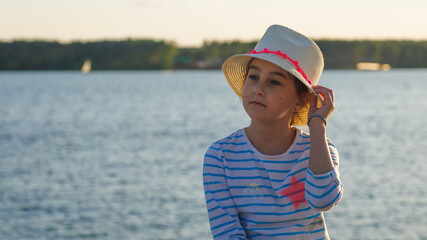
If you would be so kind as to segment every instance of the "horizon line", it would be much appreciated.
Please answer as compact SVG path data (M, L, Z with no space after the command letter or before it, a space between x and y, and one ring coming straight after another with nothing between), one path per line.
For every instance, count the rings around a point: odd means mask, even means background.
M86 43L108 41L123 41L148 40L160 42L162 41L168 43L176 45L178 47L202 47L206 43L210 43L217 42L221 43L234 42L240 42L244 43L249 42L258 42L260 39L249 39L245 40L236 38L234 39L204 39L201 43L197 44L180 44L175 40L165 38L145 37L105 37L86 39L72 39L68 40L51 38L47 37L15 37L17 38L5 39L0 38L0 43L10 43L19 41L34 42L38 41L47 42L56 42L62 44L68 44L80 42L81 43ZM339 37L309 37L315 41L378 41L398 41L421 42L427 42L427 38L401 38L383 37L361 38Z

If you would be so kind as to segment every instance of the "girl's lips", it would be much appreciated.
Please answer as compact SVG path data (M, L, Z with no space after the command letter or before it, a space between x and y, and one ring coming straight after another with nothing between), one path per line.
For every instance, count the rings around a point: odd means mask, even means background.
M249 103L255 105L265 107L267 106L259 102L255 101L252 101Z

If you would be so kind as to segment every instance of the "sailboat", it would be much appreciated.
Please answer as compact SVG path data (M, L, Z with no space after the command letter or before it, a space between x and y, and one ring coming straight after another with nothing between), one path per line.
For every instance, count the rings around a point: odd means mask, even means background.
M84 73L89 73L91 70L91 61L90 59L86 59L83 64L81 68L81 72Z

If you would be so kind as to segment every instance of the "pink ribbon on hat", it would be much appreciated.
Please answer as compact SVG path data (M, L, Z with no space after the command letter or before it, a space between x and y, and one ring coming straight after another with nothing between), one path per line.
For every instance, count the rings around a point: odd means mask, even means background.
M263 49L265 50L258 52L255 50L251 50L253 51L246 53L249 54L253 54L270 53L275 54L280 56L284 58L285 59L289 60L296 68L296 69L311 86L312 84L312 83L308 78L304 72L299 66L299 62L295 60L295 61L288 56L284 53L283 54L280 50L276 51L271 51L266 48Z

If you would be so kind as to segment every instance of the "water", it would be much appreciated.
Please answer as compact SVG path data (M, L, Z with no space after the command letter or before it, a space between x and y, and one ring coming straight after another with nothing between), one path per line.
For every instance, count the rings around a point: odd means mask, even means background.
M220 71L189 71L167 72L152 71L120 72L93 72L87 75L76 72L0 72L0 239L211 239L202 186L202 158L206 149L213 141L247 125L249 121L242 108L239 100L228 86ZM427 80L427 70L393 70L387 72L325 71L320 83L335 89L337 108L328 125L328 134L340 150L341 162L340 170L345 189L343 202L325 216L332 239L427 239L427 160L427 132L426 128L427 108L424 86Z

